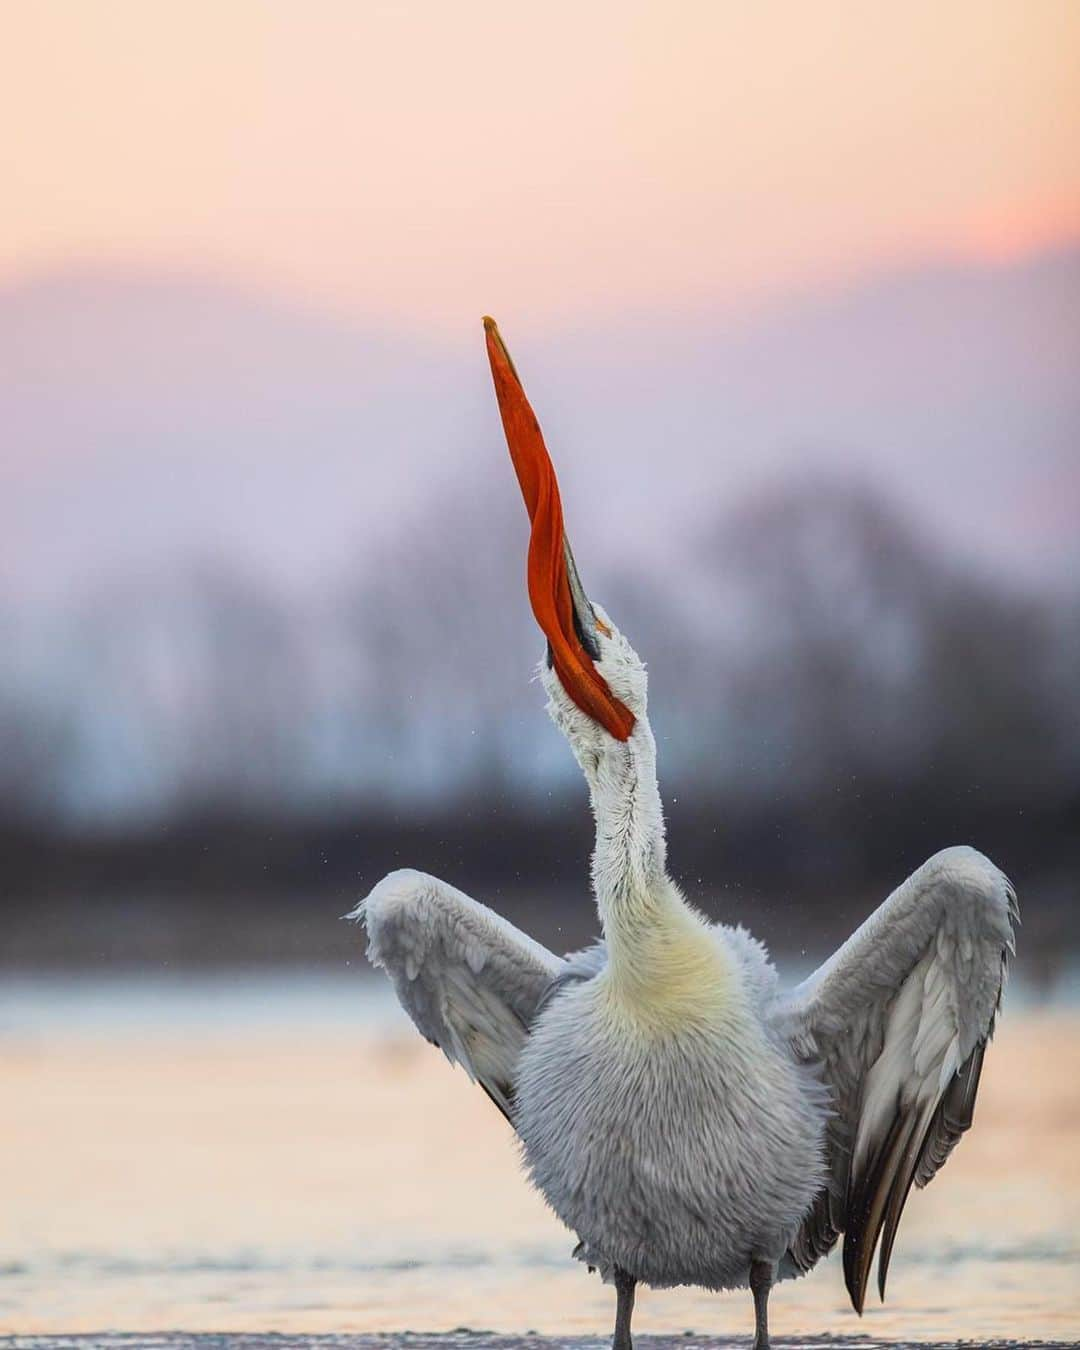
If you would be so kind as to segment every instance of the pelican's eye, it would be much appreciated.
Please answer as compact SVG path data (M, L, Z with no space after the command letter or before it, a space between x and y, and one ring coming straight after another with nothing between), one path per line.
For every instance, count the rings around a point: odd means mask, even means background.
M612 638L612 629L601 619L594 615L596 629L608 639Z

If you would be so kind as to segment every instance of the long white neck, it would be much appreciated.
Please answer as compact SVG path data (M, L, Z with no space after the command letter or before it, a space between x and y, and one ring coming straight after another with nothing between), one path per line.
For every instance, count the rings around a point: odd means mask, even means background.
M646 718L641 716L626 743L607 738L603 750L586 767L596 827L596 839L592 862L593 885L608 950L608 969L614 985L637 1005L666 1003L699 987L715 960L715 944L707 938L703 919L689 907L667 874L665 828L656 772L656 745Z
M662 804L657 780L655 742L647 720L640 718L627 742L611 739L587 770L596 834L592 865L593 884L602 923L609 944L633 939L651 916L666 886L666 843Z

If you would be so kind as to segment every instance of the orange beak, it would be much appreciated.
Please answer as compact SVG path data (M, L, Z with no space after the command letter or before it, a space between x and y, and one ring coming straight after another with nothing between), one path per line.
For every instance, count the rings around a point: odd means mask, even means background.
M508 446L531 522L527 577L529 596L534 615L549 644L549 658L567 694L583 711L606 728L614 738L626 741L636 721L632 712L616 698L596 668L586 642L598 650L595 639L596 619L583 590L564 529L562 508L556 475L539 426L494 320L485 316L486 344L497 398Z

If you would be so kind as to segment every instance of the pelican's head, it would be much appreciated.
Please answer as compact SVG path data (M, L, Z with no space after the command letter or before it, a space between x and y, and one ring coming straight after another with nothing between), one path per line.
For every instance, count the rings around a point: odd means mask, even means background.
M570 692L555 668L550 643L539 668L539 676L548 697L547 711L570 745L587 778L591 783L605 756L628 741L640 742L643 737L651 740L647 719L647 677L644 662L598 603L590 603L590 609L596 625L594 640L589 649L597 654L591 657L594 668L616 704L630 713L633 720L627 735L618 734L621 724L614 730L592 712L586 711Z
M647 680L644 664L602 608L590 601L583 587L565 529L557 479L537 421L494 320L485 317L488 354L507 441L532 524L528 558L528 591L534 614L547 639L547 653L541 665L541 678L549 697L549 711L586 768L617 743L627 742L646 715Z

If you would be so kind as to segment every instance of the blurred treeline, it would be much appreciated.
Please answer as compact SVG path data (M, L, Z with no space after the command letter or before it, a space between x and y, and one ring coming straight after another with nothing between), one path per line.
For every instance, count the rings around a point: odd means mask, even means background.
M590 832L584 789L528 675L542 648L523 593L525 520L481 486L465 483L379 542L378 563L319 597L281 595L214 567L120 584L90 596L50 624L8 615L0 671L0 810L6 962L340 959L350 938L330 921L390 867L409 864L439 872L559 947L586 938L594 922L585 891ZM868 489L817 479L763 494L693 538L673 537L661 572L636 566L631 543L619 571L588 565L587 523L575 542L586 585L648 660L674 871L697 902L721 917L744 917L780 948L816 954L939 846L968 841L992 854L1021 887L1031 962L1049 967L1072 941L1080 846L1080 586L1038 589L973 569Z

